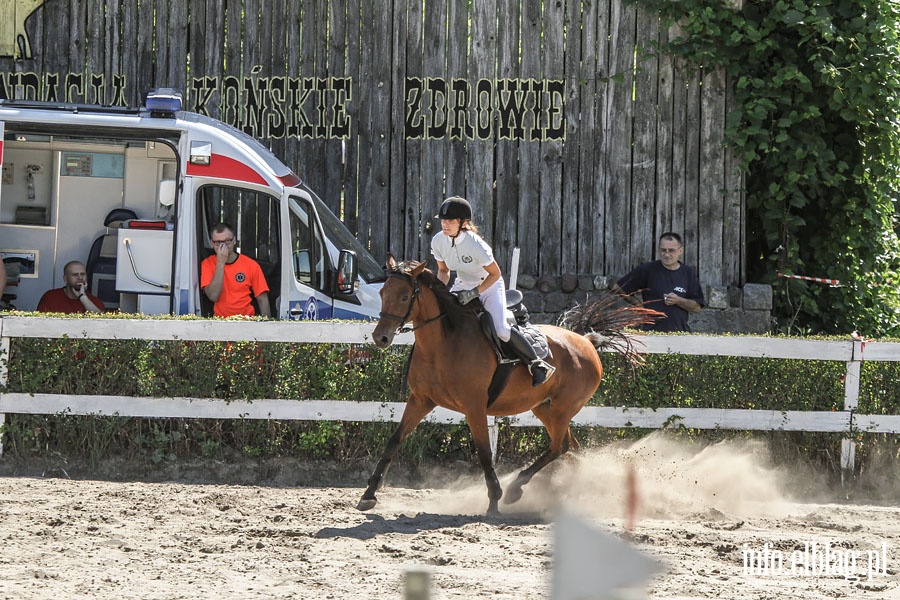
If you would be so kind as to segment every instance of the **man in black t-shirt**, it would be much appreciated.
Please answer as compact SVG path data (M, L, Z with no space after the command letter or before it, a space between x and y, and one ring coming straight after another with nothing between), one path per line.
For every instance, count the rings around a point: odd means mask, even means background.
M667 316L650 325L644 326L645 330L668 332L677 331L690 331L688 320L689 313L699 312L705 303L702 289L694 269L679 262L684 250L681 238L677 233L668 232L661 235L659 239L659 247L660 259L642 264L613 284L613 291L624 294L625 299L633 304L642 304L633 294L640 291L643 301L643 306L662 312Z

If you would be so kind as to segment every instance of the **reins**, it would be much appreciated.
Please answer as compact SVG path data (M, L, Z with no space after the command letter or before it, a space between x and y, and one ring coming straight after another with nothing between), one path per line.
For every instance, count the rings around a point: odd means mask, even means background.
M409 302L406 314L402 317L381 311L378 315L382 318L387 318L399 321L398 333L404 333L411 332L421 328L446 316L446 313L441 313L437 316L427 320L417 326L411 327L404 326L408 321L414 307L415 303L419 297L420 289L418 279L407 273L399 271L395 271L388 274L388 277L403 277L410 281L413 292Z

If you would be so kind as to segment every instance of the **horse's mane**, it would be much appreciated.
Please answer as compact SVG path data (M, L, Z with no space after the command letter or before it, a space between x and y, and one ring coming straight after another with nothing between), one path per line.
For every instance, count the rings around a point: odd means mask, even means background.
M459 303L456 296L450 292L449 288L428 268L424 268L419 274L417 278L420 285L428 288L434 293L440 310L445 316L441 321L442 329L447 333L465 326L473 327L477 321L474 307L470 305L463 305ZM422 263L407 260L399 263L390 271L412 276L412 270Z

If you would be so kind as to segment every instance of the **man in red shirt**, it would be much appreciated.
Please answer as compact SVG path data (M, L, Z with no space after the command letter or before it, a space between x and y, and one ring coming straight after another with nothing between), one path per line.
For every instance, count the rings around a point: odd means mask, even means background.
M67 314L91 312L100 314L105 309L102 301L88 291L86 282L87 278L85 267L80 261L70 261L64 266L63 273L64 287L52 289L44 293L37 306L37 312L63 313Z
M215 254L205 259L201 264L200 288L214 304L214 316L221 317L239 315L256 316L251 300L256 297L261 315L269 319L271 315L268 293L269 289L262 270L256 261L235 251L235 232L233 227L226 223L220 223L210 228L210 238Z

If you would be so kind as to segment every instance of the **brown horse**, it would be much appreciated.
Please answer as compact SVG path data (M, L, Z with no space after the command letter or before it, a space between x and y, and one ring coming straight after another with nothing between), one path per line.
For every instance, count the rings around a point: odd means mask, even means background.
M460 305L444 284L422 263L396 263L391 256L387 264L389 275L381 290L382 308L372 339L379 348L389 347L401 326L412 321L415 343L408 374L410 393L399 425L390 438L357 508L365 511L377 505L376 493L399 446L429 412L438 406L463 413L470 428L488 488L488 514L499 514L498 504L503 492L493 466L487 417L515 415L530 410L544 425L550 437L549 448L529 467L521 471L506 491L505 503L513 503L522 496L522 488L540 470L569 449L577 449L579 445L570 429L570 421L591 398L601 382L602 368L598 353L606 344L625 354L634 354L629 344L627 350L596 333L580 334L561 327L539 326L546 336L552 354L546 358L556 367L556 374L538 387L532 387L532 378L526 366L521 364L513 370L502 393L488 406L488 389L498 363L494 348L482 331L472 307ZM618 327L649 322L654 311L632 306L619 309Z

